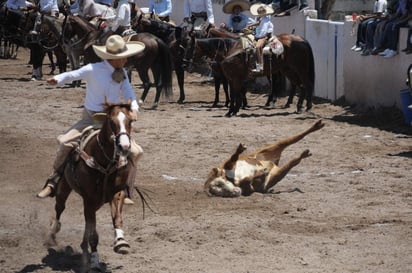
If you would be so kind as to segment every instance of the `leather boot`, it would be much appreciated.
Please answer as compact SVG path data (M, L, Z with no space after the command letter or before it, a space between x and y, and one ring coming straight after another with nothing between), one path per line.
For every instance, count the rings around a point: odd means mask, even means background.
M52 197L54 194L54 189L61 177L61 176L58 172L54 171L49 177L46 182L46 184L42 191L37 194L37 197L40 198Z

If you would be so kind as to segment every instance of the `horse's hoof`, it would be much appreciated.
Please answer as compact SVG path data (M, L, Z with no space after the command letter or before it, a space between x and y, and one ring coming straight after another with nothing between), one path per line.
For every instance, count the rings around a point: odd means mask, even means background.
M130 248L130 246L127 241L122 238L121 238L116 241L114 246L113 248L114 252L121 254L127 254L128 252L128 248Z
M179 104L184 104L184 100L180 100L180 99L176 102Z
M290 108L290 104L288 103L287 103L282 107L285 109Z
M151 109L154 109L152 110L157 109L158 105L158 103L153 103Z

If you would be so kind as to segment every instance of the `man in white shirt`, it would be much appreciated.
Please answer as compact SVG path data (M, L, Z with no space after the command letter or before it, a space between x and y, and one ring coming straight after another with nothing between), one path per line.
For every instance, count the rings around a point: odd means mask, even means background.
M213 26L214 28L215 24L213 10L211 0L184 0L184 20L187 21L191 19L194 26L195 27L202 23L204 21L208 21L212 28Z
M116 11L114 16L102 17L101 16L100 20L105 21L107 21L108 25L109 26L107 30L110 30L116 34L123 36L123 33L131 28L131 8L129 2L129 1L132 2L132 0L119 0L117 6Z
M122 98L127 101L131 99L134 119L136 121L139 108L135 95L124 68L127 58L144 50L144 44L137 42L131 42L125 43L123 39L118 35L112 35L107 40L105 46L93 46L95 53L104 61L86 65L77 70L66 72L55 76L47 80L48 84L60 86L75 80L86 80L86 92L84 108L81 119L71 127L63 134L57 137L59 146L53 166L53 172L48 178L45 186L41 192L36 197L43 198L53 195L53 191L60 179L63 171L67 155L78 145L78 141L83 129L95 123L92 118L93 114L103 111L103 105L106 99L112 103L120 103ZM130 158L135 163L143 152L142 148L131 139L131 153Z

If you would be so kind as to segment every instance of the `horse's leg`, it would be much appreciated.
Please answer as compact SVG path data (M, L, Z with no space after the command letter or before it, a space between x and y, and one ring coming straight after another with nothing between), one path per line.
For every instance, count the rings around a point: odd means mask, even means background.
M139 104L143 104L145 100L151 85L147 69L140 69L136 68L138 71L139 76L143 84L143 92L140 98L139 103Z
M298 100L297 105L297 109L296 113L302 113L303 102L305 98L304 94L306 93L305 87L304 87L302 88L301 89L301 93Z
M293 105L293 99L296 93L296 91L297 85L293 83L291 83L291 87L287 102L286 103L284 106L284 108L289 108L292 103Z
M266 107L270 107L269 106L273 108L275 103L277 99L277 97L275 93L276 91L276 78L274 74L273 73L269 76L267 76L267 78L269 82L270 88L270 92L269 92L267 100L265 104Z
M60 219L61 215L65 209L65 205L68 198L72 190L68 183L66 181L64 177L63 176L57 185L55 201L56 199L55 208L55 219L52 220L51 225L51 229L50 231L48 244L52 245L56 245L56 235L60 230L61 224Z
M250 107L249 106L247 100L246 91L246 87L244 87L246 86L242 87L241 97L242 101L241 100L242 109L246 109Z
M235 104L237 100L238 95L235 91L232 84L233 83L229 83L230 90L229 88L230 94L230 99L229 110L225 115L226 117L230 117L235 114L235 108L236 108Z
M44 56L44 52L40 46L41 45L33 44L30 48L30 59L32 63L33 67L32 80L40 80L42 76L41 68Z
M53 75L55 70L56 66L53 59L53 52L51 51L47 51L48 58L50 62L51 71L50 71L49 75Z
M90 204L85 200L83 200L84 210L84 215L86 224L85 225L85 229L82 242L81 247L83 251L83 258L86 258L88 255L88 246L90 246L91 253L90 254L90 270L101 270L97 249L99 238L98 234L96 230L96 212L94 204Z
M215 93L215 97L214 102L212 106L213 107L217 107L219 102L219 91L221 82L221 78L218 74L214 73L213 74L214 81Z
M305 90L304 95L305 93L306 103L306 111L310 111L311 110L313 105L312 106L312 101L313 93L314 89L313 84L309 84Z
M163 88L163 84L165 84L161 82L160 76L161 72L155 64L155 65L151 67L152 72L153 76L154 82L156 89L155 99L152 105L152 109L156 109L158 105L160 98L161 93Z
M120 191L115 194L115 195L113 199L110 204L111 204L111 214L112 218L113 226L115 230L115 239L114 246L113 248L116 253L120 253L124 254L128 252L126 248L130 248L130 246L126 240L124 238L124 232L122 228L123 221L122 218L122 210L124 202L125 195L125 191Z
M16 59L17 57L17 53L19 46L15 44L11 44L11 57L12 59Z
M225 93L225 107L228 107L230 102L229 92L229 88L228 83L226 78L222 75L222 81L223 89Z
M177 66L176 68L175 66L175 71L178 83L180 93L179 98L177 102L180 104L183 104L185 100L184 83L184 69L179 66Z

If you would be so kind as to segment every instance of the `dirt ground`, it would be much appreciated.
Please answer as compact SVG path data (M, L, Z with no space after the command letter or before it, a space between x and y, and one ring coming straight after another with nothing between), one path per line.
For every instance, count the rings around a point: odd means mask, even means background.
M128 255L115 254L112 249L113 235L109 208L106 204L98 213L99 253L105 272L186 273L361 272L412 272L412 128L404 125L401 113L395 109L364 110L342 105L336 105L317 99L311 113L295 114L294 109L281 109L286 99L282 98L275 109L264 108L265 94L248 93L250 108L231 118L223 117L227 110L223 107L211 108L214 96L210 79L196 75L187 75L185 105L176 104L178 90L175 86L173 102L162 101L157 110L142 108L139 120L134 127L134 137L146 152L138 165L137 185L149 194L154 212L146 209L144 219L140 202L135 199L135 205L126 207L124 213L125 235L132 247ZM62 228L58 236L58 247L48 247L43 244L54 209L54 199L39 200L35 197L50 172L56 148L55 137L76 121L80 114L84 96L84 85L79 88L52 88L43 81L29 81L31 68L27 66L28 51L21 49L17 60L0 60L1 157L0 170L1 204L0 209L0 272L83 272L80 247L84 225L81 200L77 194L71 194L62 218ZM306 129L320 118L327 126L285 150L281 164L308 148L313 155L292 170L273 190L271 194L254 194L249 197L231 198L211 198L204 193L202 187L209 170L227 158L242 141L250 151ZM132 80L138 97L141 93L136 72ZM147 105L152 105L153 91L147 101ZM43 68L46 74L49 70L47 64Z

